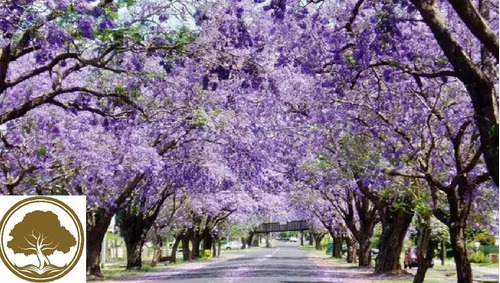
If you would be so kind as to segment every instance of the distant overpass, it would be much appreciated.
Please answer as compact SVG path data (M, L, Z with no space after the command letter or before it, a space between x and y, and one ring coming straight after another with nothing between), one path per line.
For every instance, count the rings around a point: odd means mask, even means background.
M310 228L309 224L304 220L297 220L299 221L294 221L288 222L285 224L281 224L278 222L267 223L263 223L257 227L254 231L256 233L266 233L275 232L296 231L300 231L309 230Z

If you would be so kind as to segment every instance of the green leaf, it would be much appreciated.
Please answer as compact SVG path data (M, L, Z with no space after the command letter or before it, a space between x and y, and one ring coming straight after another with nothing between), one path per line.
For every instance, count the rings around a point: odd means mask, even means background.
M112 40L117 41L123 41L124 37L124 31L120 29L116 29L118 30L110 30Z
M119 95L123 95L123 96L127 94L127 90L121 85L119 85L115 87L114 92Z
M29 134L33 128L34 128L35 124L33 120L29 120L26 124L22 126L22 128L25 132Z
M133 91L132 89L131 96L132 98L140 100L143 99L142 93L136 89L134 89Z
M441 67L447 66L445 65L449 62L448 61L445 57L441 57L436 60L436 65L440 66Z
M105 15L106 15L112 19L114 20L118 19L119 16L118 13L110 9L105 9Z
M48 150L45 146L41 146L36 152L36 154L38 158L42 158L46 156L48 152Z
M135 4L136 1L134 0L123 0L121 1L127 5L127 6L131 6Z
M407 204L403 202L399 202L401 203L395 203L393 206L394 209L397 210L405 210L407 206Z
M499 137L499 125L497 124L495 125L493 125L490 130L490 137L494 140L498 141Z
M144 35L142 33L139 29L134 29L130 31L130 34L129 32L131 38L137 41L142 41L144 39Z
M34 177L28 177L26 178L26 182L27 182L34 186L34 185L38 185L36 184L38 183L36 178Z

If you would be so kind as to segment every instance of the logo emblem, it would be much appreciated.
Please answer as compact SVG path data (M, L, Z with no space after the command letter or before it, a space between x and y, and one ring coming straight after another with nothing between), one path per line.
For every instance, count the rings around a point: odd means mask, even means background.
M56 198L39 196L26 198L14 204L5 214L0 223L0 257L8 269L18 277L31 282L46 282L55 280L63 277L73 269L81 257L84 247L84 231L80 220L77 215L67 204Z

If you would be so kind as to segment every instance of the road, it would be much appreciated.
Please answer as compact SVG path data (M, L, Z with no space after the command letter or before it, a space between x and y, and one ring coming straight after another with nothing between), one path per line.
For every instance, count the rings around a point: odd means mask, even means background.
M331 258L314 256L308 257L309 251L300 249L297 243L274 242L278 246L271 248L255 248L234 254L211 261L194 261L187 264L181 264L160 272L151 272L108 280L99 282L114 283L124 282L131 283L147 282L200 283L210 283L214 282L229 283L257 283L264 282L297 283L301 282L316 283L322 282L365 283L381 280L389 280L394 282L403 280L412 281L412 275L406 275L386 277L385 275L373 275L373 268L358 268L348 264L331 264ZM440 282L456 282L456 277L451 277L442 272L432 270L425 279ZM474 278L484 280L498 279L498 271L491 273L491 268L481 268ZM414 273L416 269L406 270ZM453 272L454 267L448 271Z
M193 283L197 282L201 283L216 282L228 283L235 282L242 283L265 282L278 282L282 283L303 282L332 282L322 276L319 268L306 255L310 252L300 249L295 246L282 246L271 248L259 248L251 249L243 254L212 262L192 263L185 268L177 269L156 273L146 273L140 276L133 276L121 279L120 281L137 282L174 282L183 283L188 282Z

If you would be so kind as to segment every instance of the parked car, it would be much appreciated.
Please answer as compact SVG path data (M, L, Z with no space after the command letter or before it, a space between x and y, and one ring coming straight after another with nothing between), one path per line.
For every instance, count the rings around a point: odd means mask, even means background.
M242 242L232 241L230 242L229 242L222 246L223 249L228 250L236 249L240 249L242 244L240 243Z
M290 237L289 242L298 242L298 238L296 237Z
M405 251L404 262L404 268L410 268L418 266L419 257L418 256L418 250L416 246L414 246L409 248ZM428 267L432 268L434 266L434 262L432 261L429 265Z

